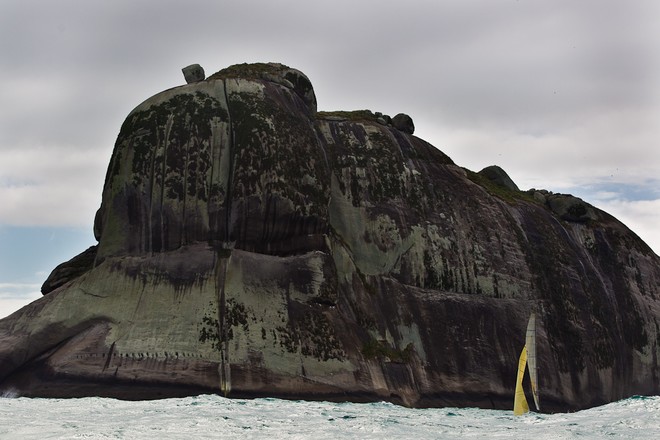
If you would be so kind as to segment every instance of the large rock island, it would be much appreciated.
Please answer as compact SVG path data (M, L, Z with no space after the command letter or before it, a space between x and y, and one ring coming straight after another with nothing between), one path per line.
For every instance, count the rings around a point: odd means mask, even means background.
M108 396L138 400L213 392L236 397L264 396L355 401L385 400L412 406L471 406L511 409L518 361L530 312L537 315L541 406L549 411L585 408L638 394L659 393L660 258L618 220L577 198L545 191L520 191L502 169L492 166L477 174L456 165L445 154L412 134L415 126L407 115L388 116L370 111L317 113L315 93L306 75L280 64L234 65L213 75L157 94L132 110L121 128L108 169L94 230L99 244L55 269L43 287L44 297L0 321L0 390L26 396Z

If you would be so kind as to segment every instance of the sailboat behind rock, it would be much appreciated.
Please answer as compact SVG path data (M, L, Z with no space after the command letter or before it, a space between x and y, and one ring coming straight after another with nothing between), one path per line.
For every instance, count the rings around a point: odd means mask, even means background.
M536 410L540 411L538 388L538 375L536 351L536 319L533 312L530 316L526 332L525 345L522 350L519 360L514 401L514 415L521 415L529 411L529 406L526 399L523 384L524 375L526 366L528 367L532 393Z

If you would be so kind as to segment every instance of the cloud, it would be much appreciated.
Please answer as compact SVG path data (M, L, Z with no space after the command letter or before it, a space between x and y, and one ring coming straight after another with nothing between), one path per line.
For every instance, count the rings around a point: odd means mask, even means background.
M32 296L28 296L20 298L8 298L6 299L0 296L0 319L10 315L10 314L32 302L42 297L41 293L35 291Z
M0 281L0 320L22 307L44 296L41 293L41 283L25 282L2 282Z
M623 112L611 110L598 114L586 114L570 128L558 129L548 126L535 131L532 126L524 128L491 127L479 130L459 129L446 126L429 135L443 139L447 146L442 149L460 164L477 170L492 164L500 165L507 170L522 188L532 187L556 189L586 185L595 181L607 181L643 185L655 183L660 167L660 158L656 146L660 136L660 126L651 122L652 114L640 110L636 112Z
M488 0L464 2L412 0L401 6L373 0L317 2L291 0L226 2L191 0L184 5L174 0L93 2L77 0L43 1L0 2L0 161L0 224L90 226L100 198L106 168L122 119L143 100L160 91L183 83L181 67L198 61L210 74L229 64L256 61L278 61L302 69L313 82L321 110L368 108L390 114L405 112L414 117L418 135L445 151L460 165L477 170L494 163L503 167L521 188L534 187L560 191L595 185L637 185L649 194L657 183L660 100L660 39L656 23L660 5L656 0L599 0L539 2L506 0Z
M94 150L88 151L71 147L61 147L51 145L39 148L4 150L0 164L0 199L2 206L0 213L0 224L22 226L89 226L93 220L96 209L100 206L102 184L109 157L105 157Z
M27 283L0 283L0 300L31 300L36 299L42 296L40 291L41 287L41 284Z
M660 230L657 225L660 225L660 199L633 201L615 198L596 202L599 208L604 210L614 216L639 235L653 250L658 255L660 255Z

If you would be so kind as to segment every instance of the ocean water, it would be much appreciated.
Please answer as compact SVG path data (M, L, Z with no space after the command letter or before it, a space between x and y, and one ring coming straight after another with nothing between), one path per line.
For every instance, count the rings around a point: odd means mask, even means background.
M194 397L135 402L101 398L59 399L0 398L0 439L206 439L211 438L234 439L381 439L462 439L467 438L546 439L660 439L660 397L635 397L600 407L573 413L547 415L531 413L515 418L511 412L468 408L410 409L387 403L366 404L292 401L273 399L240 400L204 395Z

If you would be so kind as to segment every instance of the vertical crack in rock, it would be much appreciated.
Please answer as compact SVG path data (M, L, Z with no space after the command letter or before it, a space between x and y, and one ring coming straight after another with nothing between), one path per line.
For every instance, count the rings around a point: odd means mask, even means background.
M149 182L149 206L147 226L147 240L148 252L153 254L154 250L153 235L153 219L154 197L155 173L155 160L157 153L157 146L156 148L152 148L150 157ZM159 135L157 130L156 132L157 145L161 145L158 138Z
M163 148L163 154L161 170L161 179L160 186L161 186L159 214L160 222L160 239L161 241L159 249L161 251L167 250L167 242L164 209L165 211L165 196L167 165L167 154L170 134L173 123L173 116L169 115L162 144Z
M116 343L117 342L113 342L107 353L106 358L104 365L103 370L104 371L108 368L112 359L112 356L114 352Z
M231 254L225 255L223 251L217 252L216 275L216 289L218 309L218 348L220 352L220 363L218 367L219 381L219 387L224 396L229 396L231 389L230 363L229 356L229 343L226 314L227 315L225 288L227 277L227 269L229 265Z
M229 140L228 151L227 151L229 162L228 166L226 191L225 200L225 242L227 246L231 240L231 219L233 199L232 195L234 191L232 191L234 167L235 141L235 137L230 105L228 96L226 79L223 79L223 87L225 99L227 106Z
M187 218L188 187L189 172L190 166L190 154L191 136L184 142L185 156L183 164L183 184L182 199L181 222L179 244L181 246L187 244L186 234Z
M218 344L221 349L221 363L219 367L220 387L221 392L226 396L230 395L231 388L231 384L229 352L229 341L226 315L227 311L226 308L225 287L227 279L227 271L231 257L231 244L230 237L231 229L232 195L232 186L234 167L234 131L227 91L227 87L226 80L223 79L223 88L227 111L229 138L229 143L227 151L229 163L228 166L225 201L225 235L220 249L216 251L218 255L217 271L216 276L216 284L218 308L218 331L219 339Z

